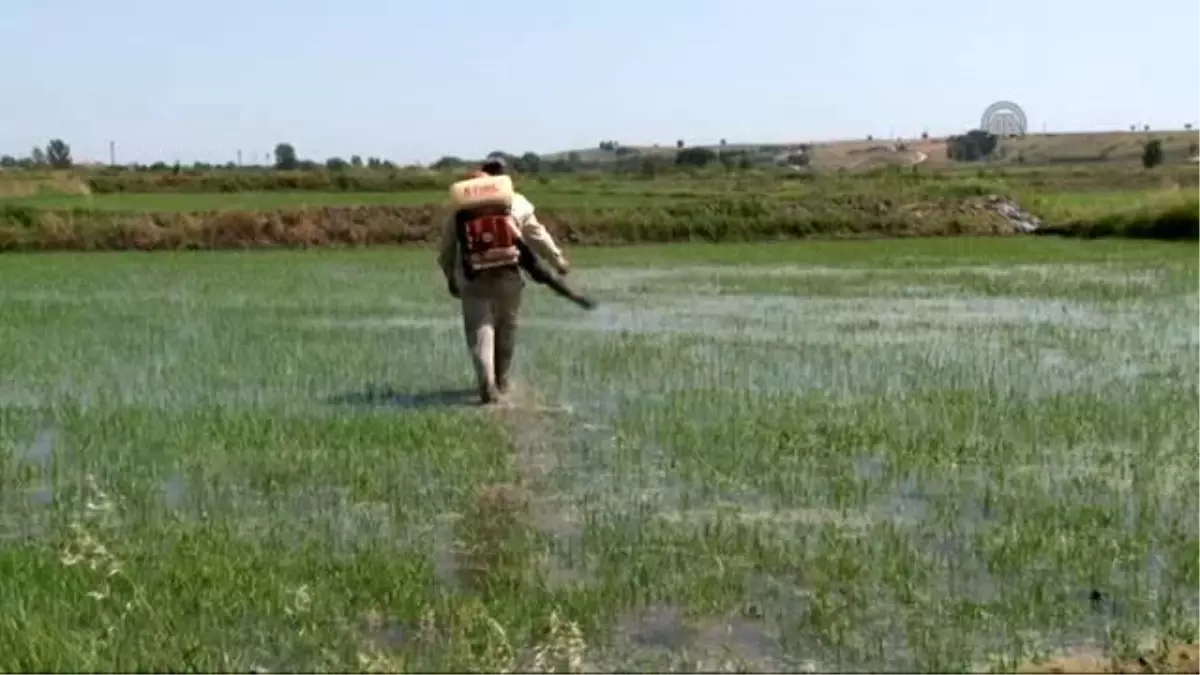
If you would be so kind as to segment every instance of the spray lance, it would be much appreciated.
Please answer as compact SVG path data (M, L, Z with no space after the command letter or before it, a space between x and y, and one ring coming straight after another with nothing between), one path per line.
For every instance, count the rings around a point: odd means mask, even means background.
M537 283L548 287L554 292L586 310L592 310L597 306L595 300L572 289L560 278L550 271L547 267L536 255L526 242L518 238L516 244L520 253L519 266L526 271L531 279Z

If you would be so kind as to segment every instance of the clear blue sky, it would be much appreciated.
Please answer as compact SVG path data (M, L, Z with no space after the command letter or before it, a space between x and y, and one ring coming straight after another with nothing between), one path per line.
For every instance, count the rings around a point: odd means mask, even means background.
M54 136L68 141L77 160L107 160L109 139L116 141L118 161L225 161L263 157L280 141L292 142L303 158L376 154L400 163L432 161L443 154L479 157L492 150L551 152L614 139L625 144L732 141L782 142L855 137L956 133L976 125L987 104L1009 98L1025 108L1032 130L1118 130L1138 121L1159 129L1200 122L1200 4L1195 0L1009 0L1002 2L975 0L537 0L203 0L0 0L6 64L0 82L0 154L25 155Z

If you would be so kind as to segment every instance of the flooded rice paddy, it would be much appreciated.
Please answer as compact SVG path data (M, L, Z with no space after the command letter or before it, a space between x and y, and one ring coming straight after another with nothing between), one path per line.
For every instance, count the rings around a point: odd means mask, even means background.
M1200 583L1197 457L1200 321L1196 249L1189 245L973 240L685 247L579 251L575 278L603 303L587 314L531 284L525 297L515 402L499 411L475 408L460 319L426 251L20 256L0 259L0 630L3 669L412 670L708 670L797 671L1010 669L1040 655L1092 648L1113 653L1153 638L1195 642Z

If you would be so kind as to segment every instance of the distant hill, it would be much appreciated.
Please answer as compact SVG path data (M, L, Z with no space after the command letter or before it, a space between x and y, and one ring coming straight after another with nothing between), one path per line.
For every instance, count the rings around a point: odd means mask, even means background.
M1200 142L1200 131L1178 129L1173 130L1027 134L1023 137L1002 139L993 155L992 162L1035 164L1125 162L1140 161L1143 143L1154 138L1162 140L1167 163L1189 161L1191 148ZM775 163L805 147L812 166L819 169L865 169L893 165L901 166L922 163L931 166L956 165L946 155L946 137L922 139L862 139L763 144L745 143L691 146L719 150L749 152L757 163ZM546 161L564 159L573 151L583 164L605 164L632 155L673 157L676 150L675 143L654 146L619 146L614 151L597 147L552 153L541 156Z

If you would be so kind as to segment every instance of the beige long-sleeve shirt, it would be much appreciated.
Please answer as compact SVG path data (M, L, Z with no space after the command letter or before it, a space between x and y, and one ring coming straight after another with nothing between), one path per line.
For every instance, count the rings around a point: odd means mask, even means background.
M537 219L532 202L517 192L513 197L511 214L518 230L518 234L534 251L541 258L560 268L566 265L565 256L543 224ZM438 263L447 280L454 279L460 288L465 287L466 281L458 249L454 213L450 212L445 218L439 248Z

